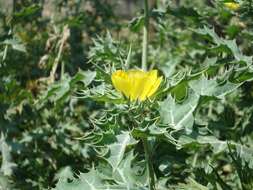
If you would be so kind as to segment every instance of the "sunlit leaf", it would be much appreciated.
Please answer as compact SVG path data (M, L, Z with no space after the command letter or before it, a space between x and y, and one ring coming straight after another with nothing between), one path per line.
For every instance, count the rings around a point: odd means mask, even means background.
M191 131L192 125L193 127L194 119L193 112L194 112L198 104L199 99L199 95L196 94L192 92L191 91L186 99L186 100L181 103L177 103L171 96L168 96L166 100L162 101L160 105L160 109L161 119L164 124L168 124L168 126L176 130L185 129L189 131Z

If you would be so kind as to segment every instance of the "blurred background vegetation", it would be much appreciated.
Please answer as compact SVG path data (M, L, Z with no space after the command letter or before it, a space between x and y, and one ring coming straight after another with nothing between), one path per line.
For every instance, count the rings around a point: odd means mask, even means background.
M77 99L76 90L90 84L90 79L94 78L93 70L97 69L110 74L110 67L121 68L122 61L126 59L130 45L132 49L131 68L140 67L141 63L141 49L143 17L143 4L141 0L6 0L0 0L0 125L1 137L0 142L1 160L0 187L5 190L11 189L40 189L52 187L60 176L81 172L87 172L97 160L96 153L88 144L76 139L92 128L91 118L95 118L106 104L99 102L95 102L90 99ZM209 46L210 37L202 38L194 31L205 26L213 27L219 36L228 39L235 39L245 55L253 55L252 41L253 37L252 24L252 5L250 0L245 2L245 7L239 12L235 12L223 7L219 1L205 0L150 0L150 6L152 10L150 28L149 62L150 68L158 68L166 77L170 77L178 71L197 71L218 60L206 59L217 55L224 63L223 55L218 48L211 51ZM247 135L252 133L252 109L253 95L252 82L247 82L236 92L218 106L213 102L198 112L207 116L202 124L211 125L214 133L222 139L229 139L246 143L253 141ZM190 150L176 151L175 148L162 145L158 155L162 155L155 164L158 169L162 164L167 166L157 172L159 177L168 176L171 183L183 182L192 171L204 177L200 179L205 184L211 176L218 178L215 173L204 176L203 170L207 171L211 167L203 165L207 156L211 160L215 160L218 156L207 153L203 147L199 152L199 162L192 166L191 161L195 154ZM220 160L214 163L220 173L229 184L233 184L233 167L224 161L228 158L224 155ZM185 95L185 88L182 84L176 98L179 102ZM244 126L240 130L235 126ZM224 61L232 61L231 57ZM239 187L231 185L235 190ZM227 68L225 64L223 71Z

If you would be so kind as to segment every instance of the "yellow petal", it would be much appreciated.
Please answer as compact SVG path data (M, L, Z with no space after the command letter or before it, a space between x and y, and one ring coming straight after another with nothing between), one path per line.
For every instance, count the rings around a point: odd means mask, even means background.
M114 86L118 91L123 93L126 97L129 97L130 93L129 88L130 90L130 85L127 73L121 70L117 70L119 71L114 72L111 77L112 81L112 82Z
M151 88L147 96L148 97L152 96L157 90L160 85L160 83L161 83L163 78L161 77L159 77L156 81L155 83Z
M234 10L234 11L239 9L240 8L240 4L239 3L231 2L227 2L223 4L229 9L232 10Z
M144 82L143 85L143 89L141 94L139 98L140 102L141 101L147 100L146 99L148 96L148 94L153 86L157 80L157 70L151 70L153 71L149 71L147 74L147 77Z
M140 70L133 70L125 71L119 70L115 72L114 72L111 77L112 81L113 84L116 89L121 92L132 101L137 101L135 100L143 101L147 99L145 98L152 96L158 88L162 80L162 77L157 78L157 70L154 70L147 72Z
M139 70L130 70L129 72L128 70L128 75L130 82L131 86L130 93L130 100L133 101L138 99L141 94L143 90L143 84L146 79L147 73L143 71Z

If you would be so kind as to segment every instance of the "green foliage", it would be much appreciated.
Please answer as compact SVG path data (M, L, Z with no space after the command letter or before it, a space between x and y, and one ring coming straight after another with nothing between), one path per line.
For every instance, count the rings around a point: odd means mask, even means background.
M114 88L111 82L111 74L118 69L137 69L141 67L142 43L142 31L144 20L141 1L135 2L131 7L135 7L138 12L127 16L127 22L117 1L93 0L63 1L28 1L19 1L5 9L0 9L0 123L1 127L0 150L0 189L10 189L99 190L148 190L151 180L155 181L156 190L205 190L209 189L240 190L253 190L253 184L253 86L252 45L253 35L252 28L253 4L251 0L238 1L241 7L237 10L231 10L221 1L198 0L194 1L158 1L150 7L149 14L150 18L148 54L148 69L157 69L163 81L156 93L149 99L144 102L131 102Z
M144 190L148 188L144 188L145 182L143 185L141 182L140 176L138 176L134 173L132 168L131 167L131 161L133 158L133 152L130 152L124 159L124 161L112 171L112 176L106 176L111 178L111 184L105 182L105 177L105 173L102 174L93 168L87 173L82 173L79 175L79 179L74 179L74 181L70 183L63 181L60 179L56 185L56 186L55 190L64 190L77 189L77 190L86 188L84 189L100 190L105 189L126 190L133 190L137 189ZM102 171L105 171L104 167Z

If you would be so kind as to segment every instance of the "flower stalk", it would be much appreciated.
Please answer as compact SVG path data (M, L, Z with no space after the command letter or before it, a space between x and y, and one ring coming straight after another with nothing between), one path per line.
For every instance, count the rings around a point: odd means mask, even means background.
M146 166L148 174L148 180L149 186L149 190L154 190L156 189L155 184L155 175L153 166L152 161L152 153L150 149L149 143L147 138L142 138L143 145L145 154Z
M142 47L143 45L142 56L142 70L146 71L147 69L147 62L148 46L148 37L149 21L149 11L148 0L144 0L144 21L143 36L143 40Z
M148 0L144 0L144 24L143 31L142 56L142 69L143 71L147 71L147 64L148 46L148 41L149 23L149 9ZM148 172L148 178L149 186L149 190L155 190L155 176L152 161L152 153L150 149L149 143L147 138L142 138L143 145L145 154L146 165Z

